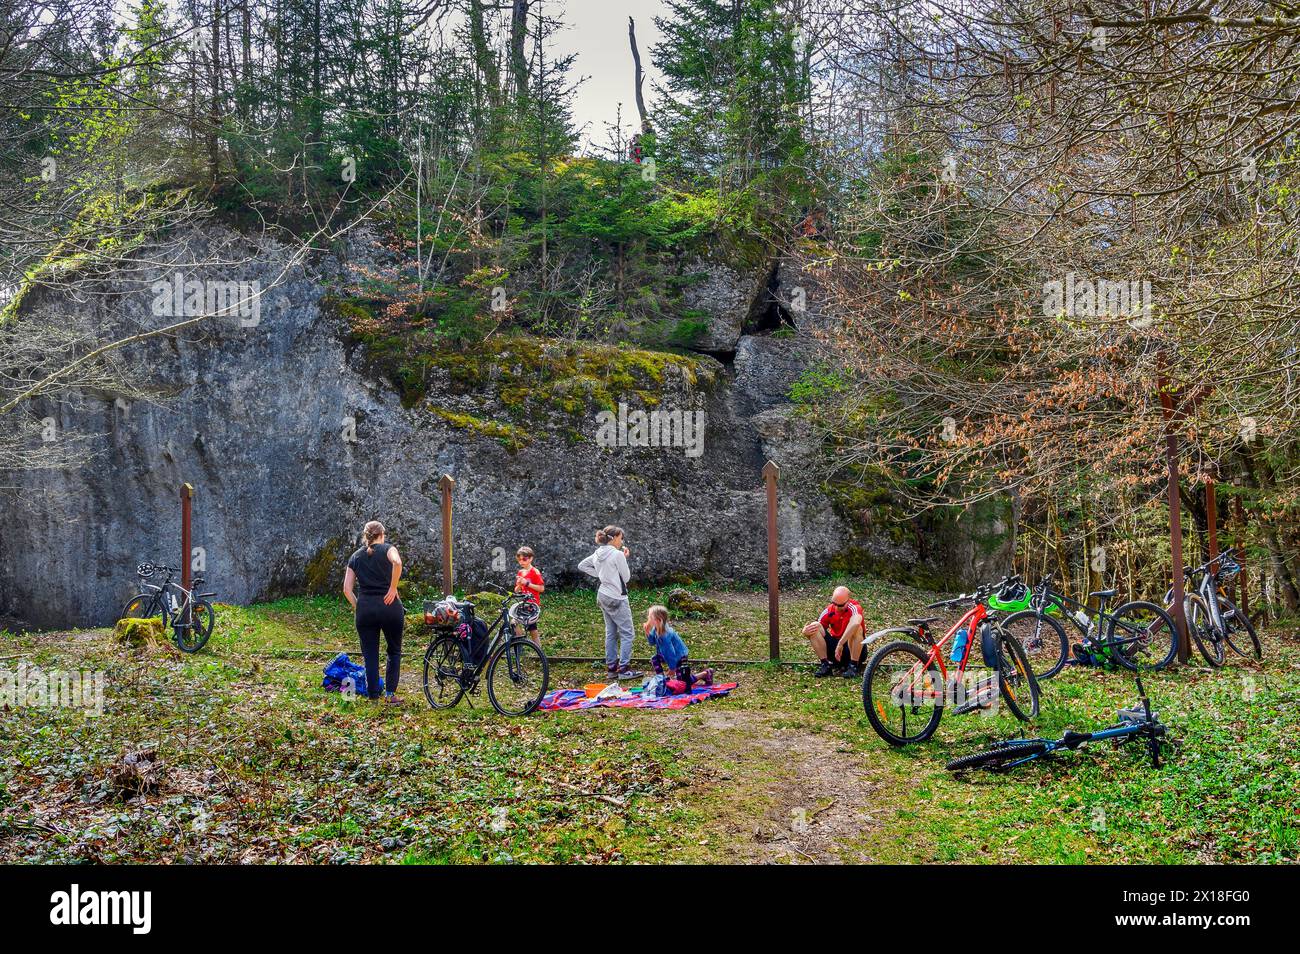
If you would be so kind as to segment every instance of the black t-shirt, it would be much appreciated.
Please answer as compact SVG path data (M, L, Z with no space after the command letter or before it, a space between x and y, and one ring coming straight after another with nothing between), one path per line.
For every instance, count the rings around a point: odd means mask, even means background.
M369 596L384 596L390 587L392 576L392 564L387 557L391 544L381 543L373 546L373 552L368 554L364 546L355 551L349 559L348 566L355 574L359 594Z

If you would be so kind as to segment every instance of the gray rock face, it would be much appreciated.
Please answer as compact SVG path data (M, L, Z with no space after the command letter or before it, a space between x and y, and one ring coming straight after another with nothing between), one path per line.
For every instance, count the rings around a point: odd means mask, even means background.
M702 333L691 341L692 347L702 352L727 353L735 350L740 340L748 318L760 304L760 297L765 290L766 273L746 274L719 263L696 261L688 265L684 271L692 278L683 291L683 302L686 309L701 316L706 325Z
M96 433L97 455L78 471L33 471L8 477L6 532L0 535L0 613L39 627L107 624L134 591L134 566L143 559L179 564L180 484L195 486L193 544L220 601L244 603L311 588L335 590L365 520L384 520L416 583L440 581L439 476L455 477L454 541L457 588L512 582L514 549L531 545L549 583L573 583L598 527L611 522L626 527L634 583L684 578L761 582L766 574L766 516L761 467L769 457L783 468L779 517L783 573L790 580L825 572L845 545L875 548L836 513L818 486L817 444L785 397L800 370L804 343L794 336L743 336L733 322L709 344L737 352L733 371L706 356L699 359L712 376L667 376L654 409L629 398L625 414L648 409L703 414L703 448L637 446L634 427L623 442L600 440L620 425L587 413L558 424L542 411L524 421L528 444L512 451L494 432L456 424L456 413L481 421L505 420L500 397L489 388L468 395L435 378L424 403L405 409L391 383L369 371L363 348L349 343L342 319L322 305L322 280L340 267L336 260L286 266L288 250L210 225L167 238L167 253L181 272L222 246L224 260L240 262L220 278L261 283L260 320L212 319L187 332L147 344L161 380L173 392L164 400L119 406L110 392L36 409L57 419L61 430ZM105 282L89 305L75 306L108 335L149 325L154 294L137 277L133 284ZM29 316L71 306L52 293L30 295Z

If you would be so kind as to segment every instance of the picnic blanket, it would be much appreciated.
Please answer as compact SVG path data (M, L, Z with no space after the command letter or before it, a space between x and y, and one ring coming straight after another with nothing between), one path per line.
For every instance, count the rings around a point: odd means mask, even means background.
M716 696L727 696L738 684L733 682L709 686L701 686L694 689L688 694L668 695L659 697L639 692L631 692L625 697L588 698L583 689L565 689L555 690L544 696L539 708L546 711L575 710L603 707L658 709L680 709Z

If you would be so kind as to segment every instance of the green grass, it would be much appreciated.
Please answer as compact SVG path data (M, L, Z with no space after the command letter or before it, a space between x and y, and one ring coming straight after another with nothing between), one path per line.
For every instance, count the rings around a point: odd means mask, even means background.
M838 860L1018 863L1295 862L1300 855L1300 767L1293 639L1267 633L1264 665L1236 661L1220 672L1187 666L1148 678L1148 692L1177 741L1166 768L1153 772L1138 748L1095 745L1000 776L950 777L945 761L998 738L1101 727L1134 698L1131 679L1123 673L1070 669L1044 686L1043 714L1027 728L1007 714L946 716L932 742L900 751L889 748L869 729L856 681L813 679L807 669L762 665L724 669L741 687L729 697L675 712L604 710L503 720L482 696L447 713L428 710L417 689L425 631L413 596L403 680L407 705L391 710L320 691L321 662L340 649L355 653L355 637L345 605L333 597L299 597L251 607L222 606L210 648L195 656L134 653L111 646L104 631L3 636L2 665L105 671L107 712L98 718L67 709L8 710L0 740L0 861L240 861L433 863ZM766 594L739 589L706 593L721 609L717 618L679 622L694 658L763 658L767 648ZM548 593L544 599L542 643L553 655L599 655L604 629L590 591ZM155 746L166 765L160 792L123 801L109 789L109 768L126 750ZM931 594L877 581L849 579L874 628L914 615ZM783 645L787 658L811 659L797 629L821 607L830 581L783 594ZM594 675L586 664L558 664L551 685L580 686ZM637 621L667 590L640 590L631 595Z

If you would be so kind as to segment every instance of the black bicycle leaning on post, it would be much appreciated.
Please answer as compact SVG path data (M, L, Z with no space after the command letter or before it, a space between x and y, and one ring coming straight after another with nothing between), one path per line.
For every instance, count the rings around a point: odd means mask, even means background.
M1024 645L1032 659L1052 658L1053 663L1037 676L1042 680L1058 672L1066 663L1067 636L1063 624L1051 615L1053 611L1079 631L1091 650L1100 649L1127 669L1161 670L1171 662L1177 652L1177 630L1174 622L1164 608L1147 601L1128 601L1107 612L1106 603L1117 594L1115 589L1095 591L1088 595L1098 601L1097 611L1090 610L1086 604L1069 598L1052 587L1052 575L1043 577L1033 591L1029 609L1014 613L1003 620L1002 627Z
M1223 584L1239 573L1241 569L1235 549L1230 548L1196 568L1182 567L1185 592L1184 608L1190 634L1201 654L1212 667L1221 667L1226 659L1225 645L1241 656L1258 661L1262 659L1262 647L1253 624L1241 610L1222 593ZM1165 607L1173 609L1173 592L1172 587L1165 594Z
M119 618L160 619L164 629L171 628L174 642L182 652L191 653L200 651L210 638L215 620L214 608L207 597L216 596L215 592L197 592L205 580L196 576L188 590L173 580L173 575L181 572L181 568L146 562L137 565L138 585L140 592L126 604ZM147 582L158 571L165 572L165 577L160 585Z
M509 716L525 716L536 709L547 691L549 680L549 662L542 649L525 635L525 627L540 618L540 605L528 600L524 594L514 593L506 597L495 620L485 627L476 617L474 603L446 597L438 602L425 602L425 621L435 628L424 662L423 689L429 705L437 710L454 707L464 695L475 693L485 675L489 700L498 713Z

